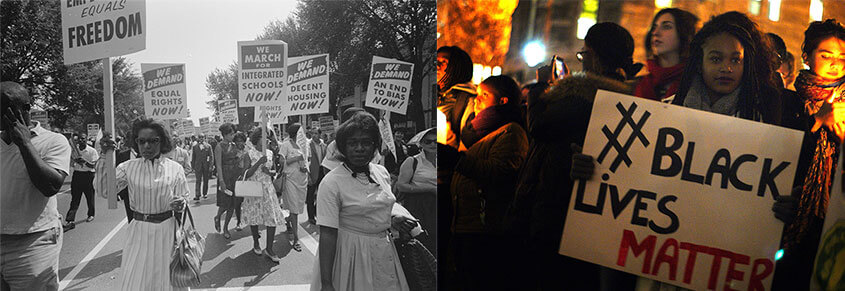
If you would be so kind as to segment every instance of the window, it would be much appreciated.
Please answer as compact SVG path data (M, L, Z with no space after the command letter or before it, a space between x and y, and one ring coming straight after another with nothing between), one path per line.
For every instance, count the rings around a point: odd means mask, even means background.
M749 12L754 15L759 15L760 13L761 8L762 4L762 0L750 0L749 3Z
M583 0L583 9L581 14L577 22L577 39L584 39L590 27L597 23L597 13L599 4L598 0Z

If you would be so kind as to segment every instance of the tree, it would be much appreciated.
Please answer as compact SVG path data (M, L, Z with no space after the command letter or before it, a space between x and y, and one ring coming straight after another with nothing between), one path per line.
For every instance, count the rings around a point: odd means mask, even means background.
M84 131L87 123L103 123L102 80L102 65L100 61L92 61L69 65L64 65L62 47L60 1L38 0L0 1L0 32L2 60L2 80L18 82L29 89L35 105L47 111L50 117L50 123L57 128ZM112 69L115 106L115 123L118 133L128 130L130 121L143 114L142 83L141 77L131 71L131 64L123 57L113 59Z
M373 54L415 63L412 81L412 92L409 98L408 115L396 117L394 121L412 120L417 124L424 124L421 102L422 98L422 79L432 73L435 47L436 19L435 1L379 1L375 0L355 1L331 1L301 0L292 15L283 21L275 21L268 24L258 39L272 39L285 41L288 45L289 55L296 56L328 53L330 57L330 112L334 112L340 99L345 96L352 95L356 86L366 87ZM224 70L217 70L208 76L207 83L208 92L217 99L237 96L237 63L228 67L235 79L224 79L221 75ZM229 87L218 85L222 82L234 84L234 94L222 92L211 87Z
M238 80L237 78L238 66L237 62L234 62L225 69L216 68L213 72L209 74L206 80L206 87L209 94L213 96L212 100L207 102L209 109L215 114L219 114L218 101L226 99L238 99ZM254 118L254 107L238 107L238 116L239 124L237 125L239 130L245 131L252 126Z

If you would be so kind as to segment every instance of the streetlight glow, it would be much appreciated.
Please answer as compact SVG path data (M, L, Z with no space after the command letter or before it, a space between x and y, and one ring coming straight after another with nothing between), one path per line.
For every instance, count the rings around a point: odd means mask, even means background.
M524 46L522 53L524 59L529 67L533 67L544 61L546 57L546 49L544 45L539 41L531 41Z

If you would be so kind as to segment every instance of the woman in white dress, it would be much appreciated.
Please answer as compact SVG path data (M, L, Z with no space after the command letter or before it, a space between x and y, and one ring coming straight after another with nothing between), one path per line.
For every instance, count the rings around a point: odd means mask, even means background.
M132 135L135 150L139 152L140 157L122 163L116 167L116 191L128 188L129 204L135 218L128 224L126 237L122 255L122 277L121 290L188 290L171 286L169 267L174 246L176 222L174 212L183 210L186 205L189 190L183 168L176 162L160 155L173 149L172 141L165 128L159 123L150 119L140 119L133 122Z
M284 159L284 167L283 171L286 175L285 186L283 191L282 200L284 208L288 210L290 214L287 218L287 227L292 240L292 248L296 251L301 251L301 247L298 240L298 214L304 213L304 208L307 192L308 176L303 151L296 142L296 136L297 132L301 127L299 123L294 123L287 128L287 132L290 137L279 146L279 153Z
M264 255L274 262L279 262L280 260L273 249L275 233L277 227L285 228L285 220L284 215L279 207L279 200L275 193L275 189L272 184L272 175L268 168L272 166L272 162L267 158L273 154L270 150L265 150L265 155L260 152L260 143L262 132L259 127L251 135L250 140L253 146L247 147L249 161L254 161L251 166L247 165L248 169L246 173L247 180L261 182L263 186L263 190L262 197L245 197L242 207L244 223L250 227L254 244L253 252L257 255ZM267 233L266 246L264 250L261 250L259 240L259 225L265 225Z
M367 290L410 290L394 245L386 230L392 228L407 233L417 224L406 214L400 214L404 209L395 202L395 198L391 191L389 174L384 167L370 162L382 140L373 115L365 113L353 117L338 128L337 137L338 149L344 156L342 165L337 167L324 177L318 189L317 200L317 223L320 227L319 248L310 290L362 291Z

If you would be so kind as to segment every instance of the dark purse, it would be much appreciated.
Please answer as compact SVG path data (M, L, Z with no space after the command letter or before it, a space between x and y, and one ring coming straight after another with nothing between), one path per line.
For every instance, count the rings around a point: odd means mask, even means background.
M400 232L400 237L394 241L398 256L408 283L410 290L415 291L437 290L437 260L427 248L419 241L409 235Z

